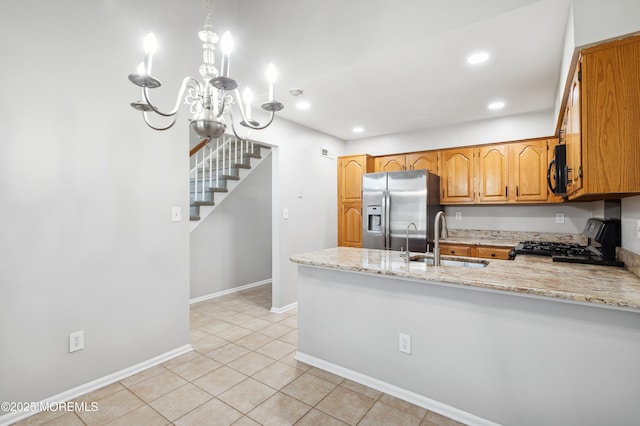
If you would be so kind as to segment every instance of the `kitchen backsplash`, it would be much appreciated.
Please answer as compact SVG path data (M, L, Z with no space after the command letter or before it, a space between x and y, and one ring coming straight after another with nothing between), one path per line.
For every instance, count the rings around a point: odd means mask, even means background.
M587 237L580 233L537 232L515 231L485 230L449 229L449 238L476 240L490 240L492 239L516 241L547 241L571 243L587 245Z

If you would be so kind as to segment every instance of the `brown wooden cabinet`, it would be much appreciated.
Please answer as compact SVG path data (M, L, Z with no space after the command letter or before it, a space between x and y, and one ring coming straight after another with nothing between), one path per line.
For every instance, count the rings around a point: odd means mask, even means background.
M441 255L454 255L468 257L474 257L492 259L500 259L505 260L509 259L509 255L512 247L481 245L451 244L453 243L442 243L440 246Z
M406 155L391 155L389 156L375 157L375 165L374 172L385 172L405 170L407 169L406 164Z
M579 62L573 75L565 112L564 125L565 128L563 134L565 140L566 146L567 167L569 172L567 186L567 194L576 194L582 187L582 170L581 113L580 109L581 103L580 99L581 87L581 64Z
M362 175L373 170L373 157L366 155L353 155L338 158L338 246L362 247Z
M406 155L406 165L408 170L418 170L425 169L429 171L434 174L439 175L439 168L438 164L439 156L439 151L425 151L423 152L419 152Z
M474 181L475 173L474 148L458 148L452 149L442 150L440 154L441 200L441 204L466 204L474 202Z
M471 246L459 244L450 244L440 243L440 251L441 255L455 255L469 257L471 256Z
M549 197L546 175L547 170L548 142L545 138L514 143L508 145L509 151L509 200L517 202L547 202Z
M477 172L478 176L477 201L481 203L486 203L507 202L509 198L508 188L509 184L509 146L506 144L499 144L480 147L478 150Z
M640 35L583 49L573 80L569 100L569 129L567 139L570 172L569 199L601 199L640 194L640 108ZM579 107L579 112L570 109Z
M438 151L425 151L406 154L391 155L376 157L374 171L377 172L385 172L403 170L415 170L426 169L435 174L438 174Z

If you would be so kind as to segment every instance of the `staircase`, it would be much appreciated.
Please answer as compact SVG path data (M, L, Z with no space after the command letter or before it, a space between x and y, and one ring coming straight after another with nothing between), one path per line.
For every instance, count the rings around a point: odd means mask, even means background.
M251 171L252 167L256 167L261 161L269 155L270 151L263 155L262 151L270 149L268 147L249 140L241 140L229 135L224 135L219 138L208 142L203 141L200 147L192 150L190 180L190 227L191 231L219 205L241 182Z

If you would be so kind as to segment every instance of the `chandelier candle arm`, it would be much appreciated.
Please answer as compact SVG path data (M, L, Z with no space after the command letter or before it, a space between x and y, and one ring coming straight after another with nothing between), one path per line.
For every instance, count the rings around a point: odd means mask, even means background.
M142 91L144 95L144 100L149 106L152 111L159 115L166 117L172 117L176 115L180 107L182 99L187 88L192 87L188 85L191 80L195 85L194 89L197 91L201 91L202 89L201 83L191 77L185 77L182 83L173 109L169 113L164 113L154 107L149 98L148 91L148 87L142 87Z

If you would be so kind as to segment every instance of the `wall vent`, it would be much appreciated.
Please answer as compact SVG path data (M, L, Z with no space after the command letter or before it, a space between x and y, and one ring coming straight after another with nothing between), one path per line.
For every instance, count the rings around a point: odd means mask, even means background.
M330 151L326 148L321 148L321 156L325 158L331 159L335 159L335 153L334 153Z

